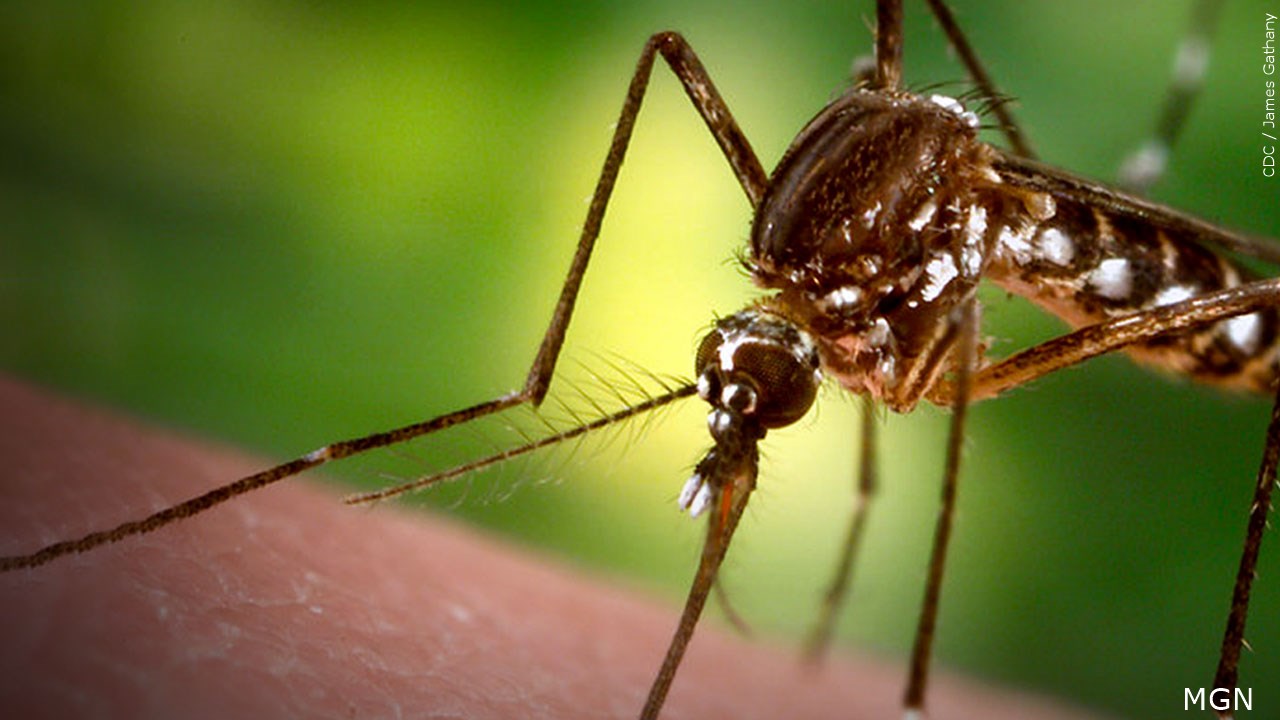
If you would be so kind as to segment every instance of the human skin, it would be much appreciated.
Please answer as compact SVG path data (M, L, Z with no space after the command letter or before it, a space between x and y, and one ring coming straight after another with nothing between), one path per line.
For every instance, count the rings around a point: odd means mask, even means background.
M607 584L439 517L383 507L372 511L345 507L332 492L298 480L258 491L199 517L45 566L0 575L0 715L16 718L392 718L629 718L637 715L678 616L678 608L632 590ZM263 467L263 461L156 429L7 380L0 380L0 456L3 460L0 553L11 555L128 520ZM838 656L817 672L803 668L794 649L745 640L706 623L699 628L663 713L665 718L900 718L901 665ZM1040 700L943 676L932 687L929 718L1085 718Z

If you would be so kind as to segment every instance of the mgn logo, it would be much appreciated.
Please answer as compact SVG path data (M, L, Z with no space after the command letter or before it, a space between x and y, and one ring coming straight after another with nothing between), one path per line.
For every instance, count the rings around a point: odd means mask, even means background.
M1203 688L1184 688L1184 710L1198 709L1203 710L1208 709L1220 711L1252 710L1252 688L1237 688L1233 690L1225 688L1215 688L1207 691Z

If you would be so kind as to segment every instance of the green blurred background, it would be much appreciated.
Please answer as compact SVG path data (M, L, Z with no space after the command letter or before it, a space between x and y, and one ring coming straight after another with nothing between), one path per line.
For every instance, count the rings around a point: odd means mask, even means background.
M8 372L153 421L283 458L334 440L399 425L495 396L520 384L549 315L637 53L650 31L678 28L692 41L768 167L797 129L843 86L852 57L870 52L870 2L656 2L295 3L245 1L5 4L0 9L0 362ZM942 666L1131 717L1180 717L1183 687L1210 684L1268 403L1193 387L1111 357L974 409L938 649ZM657 70L568 342L566 370L588 388L612 352L655 372L689 375L693 347L714 313L731 313L753 294L731 260L748 235L749 207L669 72ZM675 512L674 497L707 441L702 408L691 402L660 419L423 497L421 502L677 602L693 570L701 529ZM956 2L958 14L1048 162L1105 178L1152 127L1189 2ZM798 635L809 625L845 528L855 450L857 405L829 387L809 420L770 436L759 494L726 565L725 582L743 615L764 635ZM1262 3L1235 2L1220 27L1208 85L1158 199L1240 229L1280 236L1279 185L1260 177ZM929 408L885 421L882 485L841 642L900 660L909 647L932 529L946 415ZM1275 708L1280 674L1280 578L1273 538L1264 552L1242 675L1260 708ZM520 416L333 471L344 482L379 483L508 443ZM908 2L907 79L917 85L965 80L922 8ZM991 291L986 318L999 355L1059 330L1024 302Z

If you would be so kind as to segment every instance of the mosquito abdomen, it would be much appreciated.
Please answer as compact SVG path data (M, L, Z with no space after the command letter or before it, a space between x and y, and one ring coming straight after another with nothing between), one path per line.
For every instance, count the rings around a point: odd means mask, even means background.
M1237 287L1257 276L1201 244L1193 232L1163 226L1139 216L1116 212L1072 198L1008 187L1018 196L1025 211L1004 213L994 230L998 235L986 276L1004 289L1023 296L1077 328L1152 308L1177 303L1209 292ZM1277 375L1277 347L1280 318L1275 308L1227 319L1193 331L1165 336L1131 348L1128 352L1138 360L1217 385L1270 393Z

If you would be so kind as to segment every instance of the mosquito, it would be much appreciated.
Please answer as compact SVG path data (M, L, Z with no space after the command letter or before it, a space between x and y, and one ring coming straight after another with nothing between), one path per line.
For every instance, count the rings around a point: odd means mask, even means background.
M967 98L907 93L901 81L901 6L894 1L877 4L877 64L860 89L837 100L804 131L770 180L690 46L676 34L656 34L646 47L555 314L523 389L416 425L330 445L145 519L4 561L5 570L31 566L175 522L240 494L328 462L544 399L651 68L659 57L674 71L728 158L758 219L745 263L770 300L720 319L699 346L697 380L541 441L424 479L426 486L697 394L714 406L708 423L715 442L679 497L682 508L708 518L707 541L686 609L643 713L656 717L756 480L758 443L769 430L793 423L809 411L822 371L849 389L903 412L926 400L953 409L945 495L953 498L966 410L971 400L993 395L1092 356L1136 346L1151 361L1195 374L1270 390L1269 367L1247 361L1267 348L1274 333L1275 283L1248 283L1202 245L1276 260L1268 247L1137 198L1122 195L1031 162L1027 143L1012 133L1015 121L1001 118L1012 150L995 150L971 139L980 119L965 103L1005 109L991 86ZM986 358L973 287L1000 266L1007 286L1035 297L1084 329L1009 359ZM947 500L941 518L906 700L908 709L922 708L951 514ZM1121 241L1143 234L1153 223L1180 238L1166 247L1168 276L1132 272L1144 257L1120 250L1076 267L1091 250L1078 239L1100 234ZM828 163L862 158L890 141L910 142L912 117L942 138L908 147L925 158L923 186L903 185L921 166L908 164L883 178L872 172L896 157L851 165L838 177L827 174ZM827 255L829 243L886 242L881 227L918 234L905 261L887 244L855 256ZM855 177L887 194L854 208L827 196L858 197L847 185ZM958 46L962 36L940 3L934 9ZM1234 685L1229 646L1218 681ZM413 488L400 487L358 498L371 501ZM1261 525L1254 512L1249 547L1256 547ZM1182 274L1185 247L1199 273ZM964 176L959 190L942 181L954 173ZM887 197L908 197L905 206L893 207ZM1255 502L1265 520L1265 496ZM1050 285L1058 295L1036 295ZM1240 603L1232 622L1244 621ZM878 121L884 134L871 134Z

